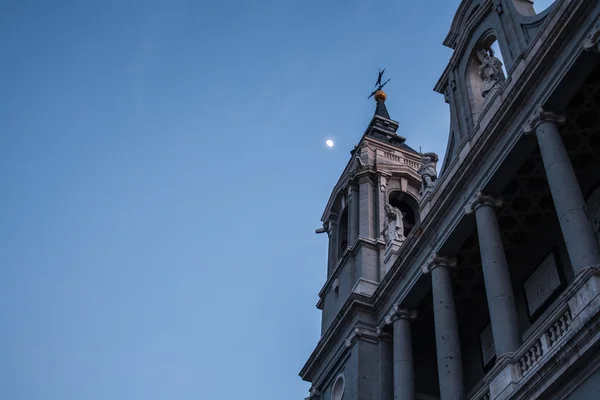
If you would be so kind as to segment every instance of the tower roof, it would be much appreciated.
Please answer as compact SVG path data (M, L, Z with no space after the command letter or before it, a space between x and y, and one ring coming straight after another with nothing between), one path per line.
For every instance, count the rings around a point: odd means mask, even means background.
M372 137L397 147L417 153L414 149L405 144L406 138L399 136L396 132L399 125L397 121L392 120L388 112L385 102L387 98L387 94L380 88L372 94L376 102L376 107L374 115L364 135L367 136Z

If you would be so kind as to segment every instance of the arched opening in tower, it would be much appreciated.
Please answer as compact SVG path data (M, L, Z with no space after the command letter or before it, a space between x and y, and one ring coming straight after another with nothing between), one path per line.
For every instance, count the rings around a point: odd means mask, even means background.
M414 199L409 195L404 192L399 191L395 191L389 194L389 204L393 207L397 208L401 211L403 215L404 229L404 236L407 237L410 232L417 222L418 218L418 205Z

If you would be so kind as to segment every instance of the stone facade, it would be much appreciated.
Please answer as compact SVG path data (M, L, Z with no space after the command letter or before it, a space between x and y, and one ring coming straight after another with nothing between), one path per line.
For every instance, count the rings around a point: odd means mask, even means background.
M462 0L444 43L455 51L434 90L444 95L451 113L447 151L438 178L437 155L415 152L396 132L399 126L387 113L384 93L377 95L377 111L334 189L324 212L322 232L329 236L328 279L319 294L318 308L322 310L322 335L299 375L311 384L309 400L342 400L439 399L443 400L556 399L600 398L600 95L600 2L585 0L560 0L538 15L528 0ZM497 44L503 57L492 50Z

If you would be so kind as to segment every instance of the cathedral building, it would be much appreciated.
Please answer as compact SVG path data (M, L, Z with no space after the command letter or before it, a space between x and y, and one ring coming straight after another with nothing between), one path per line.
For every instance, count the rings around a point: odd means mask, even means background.
M386 95L381 88L374 93L376 111L333 191L323 213L321 233L328 234L327 279L319 293L318 307L322 312L322 332L318 343L299 373L310 385L309 400L399 400L600 399L600 0L556 0L548 9L536 15L530 0L462 0L444 42L454 53L434 88L448 103L451 116L447 149L441 166L437 154L417 151L406 142L385 105Z

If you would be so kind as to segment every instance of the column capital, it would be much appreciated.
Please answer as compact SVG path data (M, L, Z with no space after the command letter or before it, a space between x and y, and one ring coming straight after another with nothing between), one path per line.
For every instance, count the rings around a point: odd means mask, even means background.
M538 106L538 107L533 113L529 120L522 126L522 128L525 134L530 134L535 133L535 130L540 123L545 122L553 122L558 125L564 125L566 121L564 115L557 114L552 111L547 111L542 108L542 106Z
M588 36L583 42L583 47L585 51L600 53L600 23L596 24L591 32Z
M385 324L390 326L394 322L399 319L406 319L410 321L416 319L417 315L417 311L403 308L401 308L399 304L395 304L392 308L390 312L385 318Z
M431 272L434 269L438 267L454 268L457 264L457 259L453 257L440 256L435 252L429 259L422 267L422 272L426 274Z
M475 212L479 207L484 206L490 206L495 208L499 208L503 206L503 202L502 199L493 197L489 195L484 194L482 190L476 192L473 200L464 208L466 215L469 215Z

